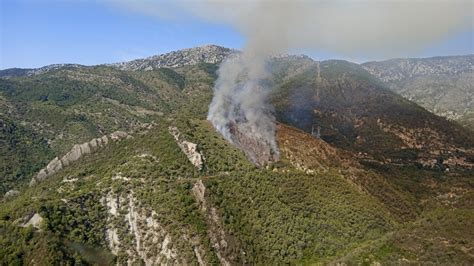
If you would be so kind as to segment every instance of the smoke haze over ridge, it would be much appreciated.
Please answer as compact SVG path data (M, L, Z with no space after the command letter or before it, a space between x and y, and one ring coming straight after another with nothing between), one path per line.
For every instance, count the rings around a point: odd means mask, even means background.
M120 4L128 9L177 21L185 17L193 17L211 22L230 25L244 35L247 43L244 50L254 53L281 53L291 48L302 49L323 49L349 55L356 54L384 54L388 56L405 56L434 42L439 41L457 32L474 28L474 2L467 0L327 0L318 1L298 0L239 0L204 0L200 1L184 0L140 0L136 1L108 0Z
M273 54L284 53L291 49L322 49L348 56L361 55L366 56L383 54L387 56L405 56L443 39L454 33L473 28L473 2L464 0L441 1L417 0L389 0L385 1L369 0L362 1L350 0L338 0L306 1L302 0L284 1L255 0L203 1L157 1L145 0L132 3L118 1L123 5L134 10L171 19L179 19L179 16L191 16L211 22L229 24L246 37L246 44L241 54L222 63L219 70L219 76L214 89L214 97L210 106L208 118L213 124L228 140L232 141L229 131L229 125L238 125L241 131L268 144L274 153L278 154L275 138L275 119L267 102L268 88L265 81L268 74L265 64L268 57Z

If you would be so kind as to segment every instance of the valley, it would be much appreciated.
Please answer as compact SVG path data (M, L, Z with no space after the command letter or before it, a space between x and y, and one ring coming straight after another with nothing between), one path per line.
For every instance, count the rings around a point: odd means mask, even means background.
M211 45L117 64L92 66L62 65L34 70L13 69L0 71L0 191L2 195L0 213L0 260L2 264L187 264L199 265L286 264L470 264L474 263L473 209L474 139L469 122L452 121L425 104L428 95L410 88L437 72L421 71L420 76L398 72L388 74L375 63L357 64L340 60L316 61L304 56L277 56L268 60L270 92L269 99L277 121L275 136L279 151L279 159L269 159L270 154L250 140L240 139L238 145L228 142L206 119L220 62L239 51ZM452 76L463 84L459 91L471 91L463 80L472 73L472 55L456 59L453 67L439 74ZM442 107L465 115L473 105L466 102L461 112L449 104ZM42 220L34 226L26 226L33 216ZM246 151L247 147L262 158L253 159ZM60 161L61 166L58 170L50 161ZM37 178L42 168L48 175ZM107 136L107 145L97 142ZM442 64L430 61L433 69ZM81 145L89 146L90 152L85 152ZM75 159L62 162L72 154ZM412 99L409 92L420 96Z

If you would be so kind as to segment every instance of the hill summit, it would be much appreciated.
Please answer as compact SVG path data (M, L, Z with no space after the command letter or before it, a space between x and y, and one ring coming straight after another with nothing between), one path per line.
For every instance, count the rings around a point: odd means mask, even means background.
M153 56L147 58L113 64L111 65L123 70L151 70L164 67L172 68L198 64L199 63L209 63L213 64L222 62L227 56L237 51L231 49L215 45L206 45L204 46L180 50Z

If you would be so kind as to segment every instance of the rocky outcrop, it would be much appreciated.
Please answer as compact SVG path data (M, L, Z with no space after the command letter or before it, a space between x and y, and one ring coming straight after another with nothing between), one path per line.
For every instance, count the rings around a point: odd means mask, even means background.
M178 145L189 160L198 170L201 170L203 166L203 159L204 159L203 155L199 152L197 148L197 144L184 140L181 135L179 131L176 127L169 127L169 131L170 133L175 139Z
M245 252L239 248L236 239L229 241L229 237L226 233L222 222L216 210L206 199L206 188L202 180L198 180L195 184L192 190L195 198L199 205L201 211L206 218L208 233L212 245L219 260L222 265L245 264L245 259L243 255Z
M94 139L88 142L82 144L78 144L74 145L70 151L60 158L56 157L51 161L50 161L46 167L40 170L36 176L31 179L30 183L30 187L38 182L39 182L56 173L73 162L78 160L84 155L93 153L109 143L109 141L118 141L125 138L130 137L126 132L120 131L116 131L107 136L107 135L102 136L104 137Z
M5 193L4 198L6 199L15 197L21 193L17 190L9 190L9 191Z
M200 63L221 63L228 55L237 52L231 49L214 45L205 45L205 46L186 49L171 52L166 54L158 55L142 59L133 60L133 61L117 63L111 65L123 70L151 70L164 67L177 67L189 65L194 65Z
M40 229L41 221L42 223L43 219L40 214L36 213L30 217L27 222L21 225L23 227L33 226L34 228L39 229Z
M127 195L118 195L110 192L106 197L102 199L102 204L107 207L108 213L106 236L106 240L110 249L113 254L118 255L122 254L126 256L119 259L118 263L125 262L129 265L139 264L143 261L145 265L157 265L170 263L173 264L179 261L178 251L173 246L171 235L163 227L156 219L158 214L156 212L144 207L139 207L137 201L133 195L133 190ZM123 228L129 228L124 231ZM126 261L119 261L122 259Z

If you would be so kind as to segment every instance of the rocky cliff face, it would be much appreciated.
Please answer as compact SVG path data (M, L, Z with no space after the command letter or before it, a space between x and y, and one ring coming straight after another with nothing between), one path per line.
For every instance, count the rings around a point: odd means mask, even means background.
M48 164L45 168L41 169L37 175L30 180L30 187L38 182L42 181L75 161L79 160L83 156L95 152L102 147L108 144L109 140L118 141L125 138L130 136L126 132L120 131L116 131L109 135L105 135L100 138L96 138L82 144L78 144L74 145L72 149L66 154L60 158L56 157L51 161Z
M106 240L111 251L116 256L120 253L125 253L127 258L126 263L132 265L143 261L145 265L154 265L170 263L175 263L179 261L177 250L172 247L172 240L170 235L156 219L158 215L156 212L138 205L139 203L132 193L124 195L120 195L110 192L107 196L102 199L102 204L107 207L108 213L106 235ZM129 230L122 230L127 227Z
M122 70L129 70L133 71L142 70L151 70L165 67L170 68L199 64L200 63L209 63L213 64L222 62L228 55L239 52L236 50L214 45L206 45L204 46L179 50L170 52L141 59L138 59L126 62L122 62L106 65L109 66L116 67ZM13 68L2 70L0 70L0 78L6 78L4 79L15 77L40 75L54 70L65 69L89 68L86 66L75 64L54 64L43 67L29 69L17 68Z
M197 144L188 141L184 139L183 138L177 127L169 127L169 131L170 133L175 139L178 145L184 154L186 155L188 159L198 170L202 170L203 166L204 156L199 152L197 148Z
M214 45L207 45L205 46L180 50L164 54L141 59L113 64L111 65L124 70L150 70L165 67L179 67L189 65L194 65L200 63L220 63L229 55L237 51L230 49Z

